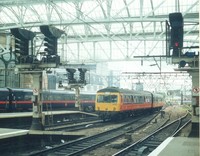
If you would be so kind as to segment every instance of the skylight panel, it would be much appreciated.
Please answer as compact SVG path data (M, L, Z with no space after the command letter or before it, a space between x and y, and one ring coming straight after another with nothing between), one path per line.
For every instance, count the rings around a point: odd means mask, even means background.
M4 24L9 23L18 23L18 19L14 11L15 10L11 10L7 8L3 8L0 13L1 21L1 23L6 23Z
M93 19L93 20L97 19L101 19L104 18L104 15L102 10L98 3L97 3L94 1L85 1L82 6L81 9L81 13L84 18L85 19L89 19L89 20Z
M90 27L93 34L107 34L107 31L104 24L92 24L94 25L90 25L92 26Z
M76 8L74 4L70 2L69 3L63 2L59 3L56 3L56 6L60 12L60 15L61 13L63 19L66 20L71 20L71 21L76 19L77 17L77 13Z

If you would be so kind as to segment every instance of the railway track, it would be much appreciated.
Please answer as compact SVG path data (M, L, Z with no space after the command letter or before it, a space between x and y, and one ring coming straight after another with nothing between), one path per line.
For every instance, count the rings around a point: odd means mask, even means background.
M191 121L189 116L187 113L186 115L164 126L160 128L151 134L139 140L131 145L127 147L112 156L136 156L140 155L145 156L149 154L156 148L166 139L171 136L173 136L177 134L181 129Z
M77 118L73 120L65 120L65 121L60 118L61 122L57 116L57 120L53 122L55 123L49 125L45 125L45 130L54 130L71 129L81 127L81 125L83 125L82 128L85 125L90 124L94 124L92 123L103 121L98 119L100 118L96 117L93 117ZM28 117L30 118L20 118L14 119L16 118L10 119L8 119L1 121L0 126L1 128L5 128L22 129L26 129L28 130L30 128L32 120L32 118ZM58 121L60 122L55 122ZM15 123L17 122L18 124Z
M62 130L67 131L72 131L77 130L86 129L88 125L91 126L95 126L100 123L102 123L102 120L98 120L100 119L97 117L87 117L87 118L76 120L64 122L56 124L51 125L49 126L45 126L45 130L51 130L58 131Z
M64 155L69 156L76 155L80 155L89 151L95 148L107 143L124 135L127 133L133 132L147 124L153 119L155 118L155 115L151 115L151 116L140 118L138 118L124 125L114 129L88 137L83 138L73 141L65 143L64 144L53 147L51 149L47 149L39 151L36 151L26 155L33 156L51 156Z

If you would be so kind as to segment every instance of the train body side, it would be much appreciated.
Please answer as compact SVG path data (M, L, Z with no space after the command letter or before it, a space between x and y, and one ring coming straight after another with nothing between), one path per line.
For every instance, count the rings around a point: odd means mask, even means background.
M164 97L162 94L152 94L153 98L153 102L152 109L157 110L163 109L161 108L163 107L165 103L164 100L165 102Z
M123 93L121 94L122 98L121 106L120 111L127 111L134 110L151 109L152 107L152 97L150 93L146 92L133 92L130 94L131 93L126 94L128 93Z
M32 97L33 93L31 89L27 89L1 88L0 91L0 110L3 111L31 111L32 109ZM64 110L75 109L75 96L74 92L70 91L63 91L47 90L49 91L44 91L42 92L42 96L43 110L60 110L60 109ZM94 110L95 93L85 93L81 94L81 98L80 102L83 108L88 111L94 111Z

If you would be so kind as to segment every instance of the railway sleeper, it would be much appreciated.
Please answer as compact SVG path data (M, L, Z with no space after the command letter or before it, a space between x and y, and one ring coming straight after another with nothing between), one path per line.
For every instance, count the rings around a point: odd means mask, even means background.
M148 146L142 146L142 147L138 149L137 154L138 156L142 155L141 156L149 152L149 150Z
M78 145L79 146L73 146L71 147L72 149L78 151L76 150L81 150L85 148L86 146L83 147Z
M66 155L66 151L57 151L53 154L51 155L53 156L54 154L59 155Z
M145 143L145 146L150 146L154 147L155 145L155 147L159 146L162 142L163 141L149 141Z

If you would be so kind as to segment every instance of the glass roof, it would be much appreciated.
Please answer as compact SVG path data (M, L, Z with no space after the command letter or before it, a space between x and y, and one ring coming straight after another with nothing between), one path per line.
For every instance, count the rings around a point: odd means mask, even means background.
M198 44L199 36L199 0L193 0L188 1L178 0L109 0L38 0L0 0L0 33L5 34L3 33L10 34L10 28L24 28L38 33L38 41L42 41L42 35L40 35L39 26L45 24L53 25L60 29L65 31L65 35L60 40L59 52L62 56L62 62L97 62L104 61L131 60L134 56L159 55L165 55L165 26L169 13L176 12L182 12L184 19L184 44L189 46Z

